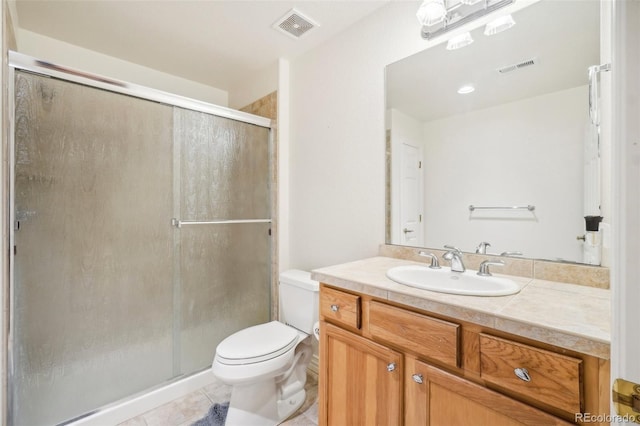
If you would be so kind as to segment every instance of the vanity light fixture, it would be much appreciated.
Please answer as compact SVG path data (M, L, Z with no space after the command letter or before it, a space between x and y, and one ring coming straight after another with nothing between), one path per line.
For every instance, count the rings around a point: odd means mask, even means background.
M422 27L421 32L422 39L429 40L445 33L456 29L470 22L514 3L517 0L424 0L418 10L416 15Z
M457 92L459 94L467 94L471 93L475 91L475 87L473 85L469 84L468 85L464 85L459 88Z
M425 0L419 8L416 15L421 25L426 26L432 26L441 22L443 22L447 14L447 10L445 4L445 0Z
M448 50L453 50L461 48L470 45L474 41L469 31L456 36L448 40L446 48Z
M512 27L516 24L512 16L509 14L500 17L488 23L485 28L484 34L488 36L494 35L506 30Z

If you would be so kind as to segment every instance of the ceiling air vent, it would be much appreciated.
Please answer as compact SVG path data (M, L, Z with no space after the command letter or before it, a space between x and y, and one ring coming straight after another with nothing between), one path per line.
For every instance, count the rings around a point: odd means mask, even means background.
M274 28L295 39L299 38L313 29L319 26L318 24L295 9L292 9L288 12L273 25Z
M510 65L497 69L498 72L503 74L507 73L523 68L527 67L532 66L538 63L538 59L535 57L530 59L522 61L518 63Z

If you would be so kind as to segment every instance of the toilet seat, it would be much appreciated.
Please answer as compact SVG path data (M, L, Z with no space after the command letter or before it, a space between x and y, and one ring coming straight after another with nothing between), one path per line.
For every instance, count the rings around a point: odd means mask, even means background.
M241 330L224 339L217 347L216 356L217 361L226 365L240 365L257 363L269 360L277 357L289 351L297 345L299 336L298 331L292 327L288 326L277 321L262 324Z

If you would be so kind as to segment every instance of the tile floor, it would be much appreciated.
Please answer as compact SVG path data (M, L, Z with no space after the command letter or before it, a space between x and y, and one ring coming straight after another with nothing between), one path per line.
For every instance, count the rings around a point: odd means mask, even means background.
M213 403L229 401L232 388L217 381L185 396L122 423L117 426L189 426L196 421L205 416ZM307 392L307 396L305 402L299 410L281 425L285 426L317 426L318 422L317 399L317 376L309 374L305 388Z

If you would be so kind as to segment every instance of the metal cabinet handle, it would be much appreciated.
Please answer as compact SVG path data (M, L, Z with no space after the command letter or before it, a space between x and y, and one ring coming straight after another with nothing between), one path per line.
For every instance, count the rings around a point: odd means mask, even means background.
M423 375L421 374L413 374L412 377L415 383L416 382L418 384L423 384Z
M394 362L387 364L387 370L388 372L392 372L395 371L396 367L396 363L392 363Z
M339 306L335 304L334 304L330 306L331 310L331 311L336 312L338 312L339 308Z
M526 382L530 382L531 378L526 368L515 368L514 371L515 375L520 379Z
M408 233L412 233L415 231L407 228L404 228L403 231L403 233L407 234Z

